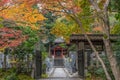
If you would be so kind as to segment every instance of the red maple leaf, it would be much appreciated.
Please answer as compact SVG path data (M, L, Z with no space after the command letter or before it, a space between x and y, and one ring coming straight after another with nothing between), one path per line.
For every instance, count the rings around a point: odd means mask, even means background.
M0 0L0 6L2 6L6 4L11 2L11 0Z
M18 30L10 29L11 28L7 28L3 27L5 28L0 28L0 48L7 47L13 47L11 48L19 46L20 44L28 38L28 36L24 35L22 35L22 31Z

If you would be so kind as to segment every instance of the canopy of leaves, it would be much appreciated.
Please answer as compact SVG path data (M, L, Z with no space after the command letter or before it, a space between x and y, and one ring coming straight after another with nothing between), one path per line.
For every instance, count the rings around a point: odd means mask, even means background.
M12 5L12 4L7 8L3 10L0 12L0 16L4 18L4 19L8 19L13 20L18 24L24 26L22 25L26 26L30 26L34 29L38 29L39 26L35 26L37 25L35 23L39 21L41 21L45 19L43 15L39 13L38 9L34 7L33 6L35 0L30 1L26 0L22 0L24 1L17 2L17 3ZM20 0L16 0L18 1Z
M75 3L77 3L76 1L78 1L78 2L82 0L79 0L79 1L78 0L40 0L40 3L42 7L42 12L44 12L47 10L54 12L56 15L66 15L64 14L66 11L69 13L72 11L76 13L80 12L81 11L81 8L80 7L78 7L78 5L75 5ZM78 3L79 4L79 3ZM65 9L64 9L65 8Z
M69 38L71 34L76 33L81 33L81 31L78 25L71 16L73 16L72 13L78 14L77 15L77 17L81 20L86 31L89 33L88 30L89 32L91 28L90 25L92 21L93 23L93 19L92 18L88 18L92 15L90 11L91 11L90 9L90 5L88 1L89 0L83 0L85 1L79 0L52 0L52 2L48 0L41 0L41 4L43 8L43 13L45 9L46 10L49 10L53 12L57 12L60 17L56 22L54 26L51 31L51 33L61 37L62 36L64 37L66 41L69 41ZM64 19L62 18L61 20L61 16L65 17L64 18Z
M18 52L20 50L21 52L21 50L25 52L23 53L29 53L33 52L34 48L34 46L39 40L39 31L35 30L31 30L33 29L29 27L24 27L20 26L16 29L22 30L23 31L23 35L27 35L28 37L28 39L21 44L22 45L18 47Z
M53 15L53 13L48 11L49 12L45 12L47 13L43 15L48 19L44 20L44 24L42 28L40 30L45 33L42 33L45 35L48 41L48 42L52 43L54 40L55 36L52 34L50 32L55 23L56 17L57 16Z
M120 34L120 23L118 23L112 28L111 33L114 34Z
M0 48L1 50L7 47L13 48L18 46L28 38L24 35L22 35L22 31L20 30L16 30L8 28L0 28Z
M12 1L10 0L0 0L0 10L2 10L5 6L6 5Z
M120 0L111 0L110 5L111 6L109 6L111 11L120 12L120 8L119 3L120 5Z
M54 26L51 30L51 33L57 35L55 36L59 37L63 36L64 37L66 42L70 41L69 40L70 35L76 33L81 33L80 30L80 29L76 24L74 21L70 21L65 19L66 18L59 18L56 22Z
M117 30L120 23L120 8L119 3L120 5L120 0L111 0L111 3L109 7L111 12L115 14L114 17L117 19L115 20L118 20L118 23L116 24L115 25L114 31L116 27L116 30ZM113 31L113 30L112 29L112 31ZM117 31L115 31L115 32L116 32ZM118 31L118 33L119 33L119 32Z

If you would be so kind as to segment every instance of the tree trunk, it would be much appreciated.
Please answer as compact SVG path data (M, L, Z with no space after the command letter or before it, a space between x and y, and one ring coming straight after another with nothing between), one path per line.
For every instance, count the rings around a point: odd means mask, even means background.
M108 59L109 60L112 71L115 78L115 80L120 80L120 71L117 65L117 61L113 51L112 49L112 45L110 39L110 25L109 21L108 12L106 9L104 12L103 20L104 18L103 24L104 22L104 27L106 28L105 31L105 35L108 37L103 39L105 46Z
M117 62L112 49L110 40L108 39L104 39L104 43L106 48L107 56L109 60L112 71L115 78L115 80L120 80L120 71L118 65L117 67Z
M94 51L97 58L100 62L102 66L106 76L107 80L111 80L111 78L104 63L104 62L99 55L99 53L95 48L91 41L87 35L88 34L84 34L88 41L93 51Z
M120 80L120 71L117 65L117 62L113 52L112 47L110 40L110 26L108 12L108 8L110 1L111 0L106 0L103 6L103 9L101 10L98 4L99 3L94 2L94 0L90 0L91 3L95 9L98 13L99 13L100 11L101 15L99 14L98 17L103 23L105 25L101 26L103 28L104 32L104 33L107 38L104 38L104 42L105 46L108 59L109 60L112 71L115 78L115 80Z

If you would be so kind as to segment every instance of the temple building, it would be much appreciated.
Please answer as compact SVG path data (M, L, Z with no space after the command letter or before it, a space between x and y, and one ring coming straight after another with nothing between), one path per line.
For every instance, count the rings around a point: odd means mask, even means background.
M67 54L67 48L65 48L59 45L61 44L65 44L64 39L60 38L57 38L54 42L54 44L52 48L51 49L51 55L55 57L53 58L63 58L63 56Z
M60 46L61 44L65 44L64 39L62 38L57 38L54 42L54 44L52 48L51 49L51 56L55 57L54 58L54 66L60 66L58 67L63 66L64 66L63 61L64 56L67 54L67 48Z

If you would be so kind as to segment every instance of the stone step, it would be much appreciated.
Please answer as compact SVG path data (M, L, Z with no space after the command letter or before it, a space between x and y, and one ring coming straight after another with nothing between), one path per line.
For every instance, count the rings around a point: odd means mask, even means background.
M40 79L38 80L83 80L79 78L70 78L58 77L54 78L56 77L52 78Z
M77 76L72 75L70 76L69 72L67 72L65 68L55 68L51 71L53 72L50 74L48 78L42 79L38 79L41 80L84 80L82 79L81 79ZM75 75L77 75L76 73Z

